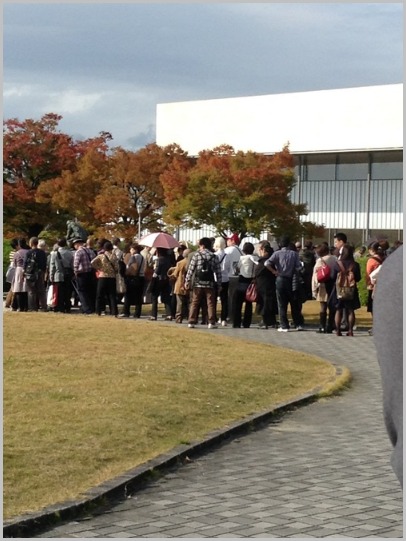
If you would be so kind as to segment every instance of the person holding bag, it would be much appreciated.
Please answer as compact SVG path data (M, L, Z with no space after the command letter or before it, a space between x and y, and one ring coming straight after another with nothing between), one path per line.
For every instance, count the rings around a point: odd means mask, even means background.
M353 336L353 329L355 322L355 311L361 307L357 285L361 278L360 264L354 260L353 253L353 248L350 244L345 244L342 249L340 258L336 263L337 278L335 286L331 294L331 299L336 309L335 319L336 335L342 337L341 325L343 313L346 309L348 326L347 336ZM346 274L350 272L353 273L355 283L352 298L343 298L338 291L340 281L346 278Z
M328 243L323 243L316 247L317 260L313 270L312 283L312 293L314 298L320 303L319 322L319 333L332 333L335 327L335 306L329 300L335 284L337 256L330 254ZM329 270L326 272L320 272L325 268Z
M254 245L250 242L246 242L242 247L243 255L239 258L238 269L239 273L238 278L238 284L233 296L232 303L232 314L233 328L241 328L241 322L244 328L249 328L252 322L253 304L252 302L246 299L246 293L248 288L254 277L256 263L257 265L258 258L254 253ZM244 314L242 318L242 309L245 302Z

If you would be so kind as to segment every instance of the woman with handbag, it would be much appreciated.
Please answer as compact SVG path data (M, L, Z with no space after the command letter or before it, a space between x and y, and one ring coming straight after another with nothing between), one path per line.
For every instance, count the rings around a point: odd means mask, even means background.
M353 253L353 248L350 244L345 244L342 249L340 259L336 261L336 265L337 277L334 288L331 294L331 299L336 309L335 319L336 335L338 336L342 336L341 327L342 318L344 309L346 310L348 326L347 336L353 336L353 329L355 322L355 311L361 307L358 290L356 285L361 279L360 264L354 260ZM348 272L353 273L355 283L354 285L351 299L341 297L337 290L339 286L337 282L344 278Z
M252 281L254 277L256 264L258 260L258 256L254 254L254 245L250 242L246 242L242 249L243 255L240 257L238 265L238 284L232 298L232 307L231 305L232 314L233 328L241 328L241 322L244 328L249 328L252 321L253 303L246 299L246 293L249 285ZM242 317L242 310L245 302L244 314Z
M335 266L336 268L337 257L331 254L327 243L323 243L316 247L316 251L317 259L313 270L312 281L312 290L313 298L320 302L319 323L319 333L332 333L335 327L335 306L328 302L334 288L336 273ZM325 267L328 271L323 271Z
M110 310L110 315L117 317L118 313L117 302L117 292L116 277L119 271L119 267L117 258L113 251L113 246L110 241L106 241L103 245L103 251L96 256L91 262L92 267L97 271L96 309L96 314L100 317L105 305L105 296L107 297Z

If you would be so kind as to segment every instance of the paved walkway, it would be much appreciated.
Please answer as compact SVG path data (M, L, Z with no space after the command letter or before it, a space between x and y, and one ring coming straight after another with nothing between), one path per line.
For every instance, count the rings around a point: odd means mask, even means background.
M282 333L270 330L224 328L207 332L275 344L318 355L335 363L347 365L353 374L353 386L338 397L321 400L286 414L281 421L234 440L168 474L105 513L59 526L36 537L93 538L204 537L267 537L274 538L297 537L402 538L402 492L389 464L390 446L382 420L380 378L372 338L365 332L355 332L355 338L320 335L313 331ZM185 328L185 332L202 332L196 329L189 330Z

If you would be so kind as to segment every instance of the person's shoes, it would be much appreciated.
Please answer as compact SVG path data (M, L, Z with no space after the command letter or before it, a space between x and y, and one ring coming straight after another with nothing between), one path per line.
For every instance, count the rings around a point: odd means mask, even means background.
M152 317L152 316L147 319L150 321L155 321L158 319L156 317Z
M208 329L216 329L219 327L215 324L213 324L209 323L208 325Z
M130 316L126 314L120 314L119 313L118 318L129 318Z
M172 316L166 316L165 319L167 321L172 321Z
M336 330L336 336L342 336L342 334L341 330Z
M227 325L227 323L224 319L222 322L221 320L221 325L222 327L226 327Z
M353 331L348 331L346 334L346 336L354 336Z
M281 327L279 327L278 330L278 332L288 332L289 329Z
M188 328L193 329L191 328L195 328L195 325L191 323L189 323L188 326Z
M296 330L298 331L302 331L305 329L300 325L296 327Z

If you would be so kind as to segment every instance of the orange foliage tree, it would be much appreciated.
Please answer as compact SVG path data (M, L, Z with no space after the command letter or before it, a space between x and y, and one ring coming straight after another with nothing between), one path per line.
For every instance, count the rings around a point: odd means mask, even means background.
M156 230L165 227L162 217L164 202L164 191L159 178L175 157L183 155L183 151L176 145L161 147L155 144L150 144L137 151L129 151L119 147L114 147L108 155L95 148L90 148L77 162L76 171L64 171L60 177L45 182L39 187L37 197L41 201L50 201L54 208L71 213L79 219L90 232L99 236L106 235L117 235L130 239L137 235L138 228L139 210L143 229Z
M119 147L114 149L109 159L109 172L95 200L95 217L106 225L105 229L129 239L137 235L139 217L142 225L142 231L149 230L154 231L166 228L163 219L164 203L164 191L160 178L171 162L185 153L176 145L169 145L162 148L153 142L134 152L125 150Z
M241 239L248 235L259 236L262 231L268 231L274 235L289 234L293 237L305 233L305 228L299 217L307 214L306 204L293 204L289 198L295 183L293 158L287 147L272 156L251 152L235 151L231 146L223 145L212 150L202 150L194 163L188 165L174 161L161 178L164 188L169 220L183 223L191 227L198 227L205 224L215 227L219 235L225 236L229 231L239 232Z

